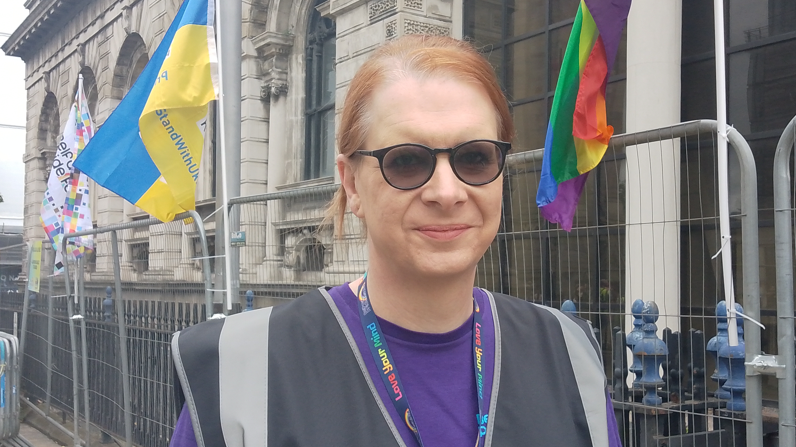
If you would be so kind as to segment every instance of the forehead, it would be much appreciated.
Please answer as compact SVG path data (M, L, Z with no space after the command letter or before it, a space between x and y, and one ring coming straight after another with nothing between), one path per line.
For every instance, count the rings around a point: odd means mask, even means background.
M366 142L370 149L407 142L420 143L435 147L451 147L461 142L473 139L496 139L498 131L495 109L484 89L480 86L457 79L436 77L424 79L408 76L393 81L377 89L373 94L369 110L371 124Z

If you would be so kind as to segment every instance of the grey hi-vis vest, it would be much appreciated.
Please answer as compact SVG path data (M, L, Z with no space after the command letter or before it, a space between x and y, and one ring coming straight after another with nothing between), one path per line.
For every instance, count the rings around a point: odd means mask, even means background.
M186 401L199 447L284 447L405 446L376 389L382 383L373 383L358 348L342 316L326 289L320 288L284 305L243 313L190 327L173 335L172 350L176 372L183 389L178 391L178 404ZM488 293L493 312L495 332L495 366L485 446L525 446L608 447L608 438L605 381L597 344L587 321L506 295Z

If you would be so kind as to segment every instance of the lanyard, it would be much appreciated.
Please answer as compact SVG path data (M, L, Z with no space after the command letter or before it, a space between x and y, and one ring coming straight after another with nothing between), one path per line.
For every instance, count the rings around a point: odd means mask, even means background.
M365 273L363 280L358 289L359 309L361 323L371 352L377 367L380 366L381 378L398 414L404 421L414 436L419 446L424 447L419 433L402 384L394 361L376 316L372 309L367 290L367 273ZM482 316L477 302L474 297L472 342L478 407L478 413L476 417L478 428L478 435L475 446L481 446L481 439L485 436L488 417L484 412L485 407L483 389L484 382L483 371L484 346L482 342Z

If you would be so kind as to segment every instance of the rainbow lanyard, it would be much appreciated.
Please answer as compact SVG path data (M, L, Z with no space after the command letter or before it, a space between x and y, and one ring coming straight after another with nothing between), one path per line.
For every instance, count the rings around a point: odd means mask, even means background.
M407 399L403 392L404 388L401 381L393 358L370 302L367 290L367 273L365 273L363 280L358 289L359 309L361 323L372 355L377 366L381 366L381 378L398 414L403 417L404 421L414 436L419 446L424 447ZM478 428L478 435L475 446L480 447L481 439L485 437L488 415L484 413L485 402L483 390L484 381L483 370L484 347L481 336L482 326L482 316L477 302L474 297L473 302L474 309L473 316L473 335L472 340L478 407L478 412L476 416Z

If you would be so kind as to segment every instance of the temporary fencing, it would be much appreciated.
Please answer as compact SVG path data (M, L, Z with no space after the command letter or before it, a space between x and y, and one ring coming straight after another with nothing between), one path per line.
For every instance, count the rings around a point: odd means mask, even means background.
M20 405L18 392L20 383L19 354L18 337L4 332L0 332L0 444L21 445L14 442L19 433L20 425Z
M733 385L743 388L731 396L719 387L727 383L729 370L721 365L730 358L716 351L727 345L726 316L716 304L723 300L722 268L715 256L721 248L717 193L716 122L696 121L644 132L614 136L603 161L592 173L587 183L570 234L548 224L536 210L535 199L542 162L542 150L511 154L504 181L504 216L498 236L478 267L479 285L550 306L577 309L580 316L592 321L602 349L607 376L613 380L614 400L625 446L680 445L763 445L761 378L752 374L744 379L743 352L733 351ZM737 255L734 269L736 297L746 315L759 321L759 269L756 170L750 147L736 131L731 129L728 136L732 147L730 202L732 213L732 248ZM760 352L760 328L747 322L744 327L746 358ZM638 374L627 389L628 370ZM737 398L746 391L745 412ZM634 347L643 338L642 348Z
M327 206L339 185L327 184L230 199L230 212L240 224L233 253L233 261L239 264L240 280L238 302L244 302L245 291L251 291L255 307L263 307L277 304L299 296L314 288L327 284L340 284L354 279L363 273L367 265L367 258L361 223L348 212L344 219L341 238L335 238L332 225L323 225Z
M156 446L168 445L176 420L170 340L174 332L206 319L211 301L210 257L203 224L197 212L190 212L167 224L153 219L140 220L69 235L68 239L88 234L96 236L96 256L68 262L63 276L51 276L54 254L47 243L41 270L47 275L39 293L4 294L0 303L0 330L14 326L9 316L21 314L20 336L24 355L22 388L30 407L72 439L75 445L119 438L127 445Z
M796 362L794 354L796 342L794 327L796 323L796 313L794 313L794 258L793 224L796 211L796 197L793 193L796 188L796 183L791 179L792 163L792 154L796 145L796 116L787 126L778 143L774 161L774 198L776 250L777 330L777 356L760 356L754 359L753 369L757 373L774 375L778 382L779 417L778 424L780 447L796 445Z
M600 347L625 447L706 445L761 447L772 443L778 428L793 427L793 415L782 411L793 370L792 355L780 346L781 362L790 361L791 375L780 378L780 417L775 416L776 384L764 377L764 367L750 361L772 346L753 320L766 322L766 334L782 330L786 321L793 339L793 298L784 296L778 324L765 319L773 309L761 309L757 169L750 148L736 130L730 129L730 201L736 299L748 321L739 320L741 347L729 347L727 317L738 316L721 304L724 286L717 254L722 247L718 215L716 122L698 121L613 137L604 161L593 171L585 187L572 232L566 233L545 222L534 205L543 151L511 153L505 170L503 213L498 235L477 267L478 286L570 311L592 322ZM211 252L198 214L190 223L178 220L167 225L148 219L95 230L98 255L83 266L70 264L67 271L78 271L77 287L58 278L47 280L48 292L24 303L21 295L4 295L0 309L28 310L23 389L52 417L55 411L73 412L73 420L86 420L108 433L140 445L166 445L176 418L168 343L171 332L203 320L212 301ZM250 307L265 307L290 300L318 286L338 284L357 278L367 268L367 252L361 222L347 212L339 239L334 236L334 226L325 226L325 207L339 186L315 183L229 201L233 233L234 313L247 301ZM789 195L776 214L790 218L796 208ZM778 281L794 271L778 254ZM792 256L792 243L781 240L778 220L776 246ZM780 146L793 147L793 124ZM785 189L790 194L789 161L777 164L786 166ZM12 324L3 311L0 330ZM105 286L113 286L106 300ZM792 221L781 226L792 231Z
M743 346L728 348L727 318L735 315L722 306L724 285L717 253L722 249L718 209L717 124L713 121L695 121L659 129L613 137L605 158L586 184L572 232L566 233L547 223L536 210L535 199L542 161L542 150L514 153L508 157L504 180L503 216L498 236L478 266L477 285L554 307L573 306L594 325L601 345L607 375L614 383L614 403L626 446L677 445L761 445L764 435L776 430L771 417L763 418L761 377L752 371L746 376L743 361L760 353L761 331L754 323L741 324ZM253 308L276 304L324 284L338 284L358 277L366 269L367 257L360 223L348 213L343 221L343 239L334 239L331 228L322 226L325 206L338 186L329 184L232 199L230 213L241 223L232 260L240 265L240 303L246 293ZM727 134L732 148L730 197L736 301L743 304L743 315L760 321L757 171L750 148L738 132L731 128ZM663 364L664 374L641 374L641 357L631 355L636 344L646 336L659 354L643 353L649 372ZM622 364L638 376L632 382ZM658 324L645 335L645 324Z

